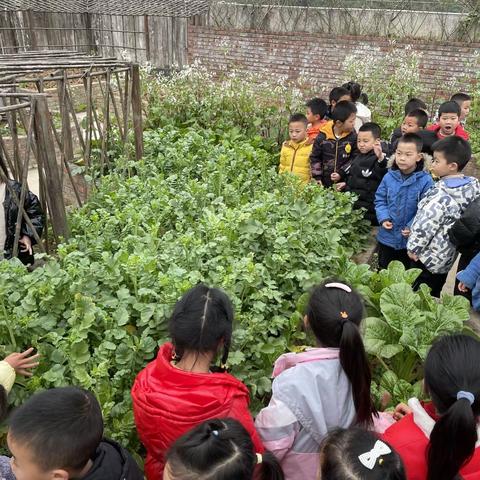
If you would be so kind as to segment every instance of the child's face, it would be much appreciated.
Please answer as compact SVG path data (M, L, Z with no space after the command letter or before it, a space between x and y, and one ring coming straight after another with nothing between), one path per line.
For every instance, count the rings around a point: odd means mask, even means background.
M306 114L307 121L312 125L320 121L321 119L319 114L313 114L310 108L311 107L307 107Z
M63 470L44 471L37 463L30 448L26 445L18 443L9 435L7 435L7 441L9 449L12 455L11 462L11 468L17 480L68 480L69 476L67 472Z
M431 171L435 176L440 178L444 177L448 175L454 175L458 173L458 165L455 163L448 163L443 152L438 151L434 151L433 156Z
M335 125L340 132L343 133L349 133L353 131L354 129L356 117L356 113L352 113L349 118L344 122L336 121Z
M444 113L439 117L440 132L443 136L447 136L454 135L456 129L459 124L459 116L455 113Z
M421 153L417 151L417 147L415 143L411 143L399 142L395 154L395 161L400 171L404 174L409 174L414 172L417 167L417 163L422 159Z
M306 129L307 131L306 125L302 122L291 122L289 125L289 136L290 140L299 143L297 142L301 142L306 139L307 133Z
M418 125L418 121L416 117L414 117L406 116L403 121L401 128L402 135L406 134L407 133L415 133L419 132L422 128Z
M357 138L357 146L359 150L363 155L369 152L373 149L375 145L380 143L380 140L375 138L372 132L366 131L367 132L359 131Z
M469 100L465 100L467 101L463 101L460 105L461 109L460 121L464 121L468 115L471 107L471 101Z

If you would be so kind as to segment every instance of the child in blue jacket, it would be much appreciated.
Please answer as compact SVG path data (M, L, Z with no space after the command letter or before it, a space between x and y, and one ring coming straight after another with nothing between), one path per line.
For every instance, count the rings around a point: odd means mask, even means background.
M475 311L480 311L480 253L478 253L469 264L466 268L457 274L457 278L459 281L458 289L462 292L472 291L472 304Z
M375 211L380 226L377 238L378 244L377 248L379 268L384 270L392 260L402 261L406 268L410 268L410 260L407 254L407 240L410 233L410 226L416 214L419 201L434 183L430 174L424 170L424 162L422 152L423 143L421 138L416 133L408 133L399 139L393 160L393 165L384 177L377 190L375 197Z

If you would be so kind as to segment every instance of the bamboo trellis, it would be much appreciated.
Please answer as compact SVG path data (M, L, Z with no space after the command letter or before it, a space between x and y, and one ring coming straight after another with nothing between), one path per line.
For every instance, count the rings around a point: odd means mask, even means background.
M19 215L26 216L23 206L27 185L28 170L31 155L38 165L40 192L40 199L48 217L56 242L60 237L68 238L68 229L63 191L66 183L71 184L77 204L81 206L86 197L86 192L81 192L74 179L76 166L90 172L95 170L97 183L109 166L109 153L115 133L128 154L129 146L133 142L136 160L140 159L143 153L140 79L139 66L112 58L92 57L74 52L55 52L49 51L24 54L0 55L0 117L4 122L4 128L0 128L0 153L6 161L12 177L22 183L22 194L19 203ZM44 251L49 249L48 236L44 245L39 242ZM15 239L15 254L18 250L18 234ZM20 133L24 131L26 135L22 139Z

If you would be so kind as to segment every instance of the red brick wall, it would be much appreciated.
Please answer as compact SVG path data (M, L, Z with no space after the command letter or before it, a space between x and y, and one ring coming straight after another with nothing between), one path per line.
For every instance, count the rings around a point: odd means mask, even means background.
M423 41L417 39L396 41L393 47L387 38L376 37L330 36L325 34L295 33L270 33L258 31L238 30L223 30L200 26L190 25L188 33L188 63L198 60L215 72L221 72L234 67L238 69L263 74L267 73L287 76L294 79L301 73L317 77L320 84L324 84L326 89L344 80L342 64L346 56L353 53L367 55L373 52L378 56L394 49L404 49L408 44L422 54L421 67L422 82L426 88L438 85L441 89L459 71L466 71L471 79L475 78L476 73L473 65L466 69L465 64L474 58L476 50L480 51L480 43L443 43Z

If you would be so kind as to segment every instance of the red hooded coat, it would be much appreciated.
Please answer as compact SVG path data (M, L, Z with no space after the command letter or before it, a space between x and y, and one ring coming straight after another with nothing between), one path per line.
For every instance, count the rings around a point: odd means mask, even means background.
M173 349L172 343L166 343L161 348L156 359L150 363L138 374L132 389L133 408L138 434L147 451L145 473L148 480L162 480L165 463L164 455L176 439L197 425L212 418L229 417L239 420L250 434L257 452L263 453L264 448L255 428L249 409L249 391L243 383L228 373L196 373L180 370L171 364Z

